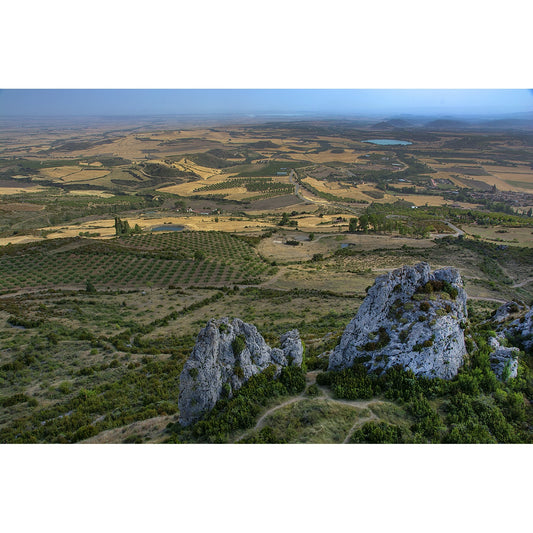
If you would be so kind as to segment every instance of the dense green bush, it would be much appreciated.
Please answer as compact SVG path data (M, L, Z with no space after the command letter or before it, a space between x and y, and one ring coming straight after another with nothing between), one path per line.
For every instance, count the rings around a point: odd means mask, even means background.
M350 441L352 443L385 444L392 443L390 444L404 443L402 429L398 426L381 422L366 422L361 428L356 430L352 435Z
M242 335L237 335L233 341L232 342L232 348L234 356L236 357L241 354L244 349L246 348L246 344L245 337Z

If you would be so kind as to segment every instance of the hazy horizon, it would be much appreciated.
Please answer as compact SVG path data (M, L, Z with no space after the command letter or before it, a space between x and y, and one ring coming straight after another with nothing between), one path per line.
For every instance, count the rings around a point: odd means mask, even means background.
M452 117L500 117L533 113L533 91L526 89L289 89L2 89L0 93L0 117L78 117L190 116L217 115L259 117L271 116L290 118L312 116L379 117L401 116Z

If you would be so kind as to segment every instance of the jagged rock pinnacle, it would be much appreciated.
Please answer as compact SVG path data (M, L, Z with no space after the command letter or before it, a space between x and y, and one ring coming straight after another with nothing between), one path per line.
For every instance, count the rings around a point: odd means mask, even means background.
M329 370L337 370L352 366L359 357L370 370L385 370L397 365L413 371L415 375L448 379L453 378L463 363L463 358L466 352L463 330L467 316L466 295L460 275L455 268L447 268L431 272L429 264L422 262L413 267L405 266L377 278L355 316L345 329L340 342L330 355Z
M207 411L213 408L217 401L224 395L232 396L233 392L238 389L254 375L261 372L271 365L275 365L278 374L284 366L292 365L301 366L303 357L303 348L297 329L288 332L280 337L281 349L268 346L256 327L237 318L224 318L219 320L211 319L199 333L196 344L180 376L180 392L178 401L180 412L180 424L186 426L196 421Z

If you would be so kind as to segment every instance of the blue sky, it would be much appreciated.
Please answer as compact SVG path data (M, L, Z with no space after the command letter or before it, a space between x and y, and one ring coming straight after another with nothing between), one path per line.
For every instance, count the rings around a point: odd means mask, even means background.
M429 114L448 115L473 114L508 114L533 111L533 94L532 90L492 89L423 89L419 90L371 89L165 89L158 90L135 89L9 89L0 91L0 116L132 115L199 114L335 114L358 115Z

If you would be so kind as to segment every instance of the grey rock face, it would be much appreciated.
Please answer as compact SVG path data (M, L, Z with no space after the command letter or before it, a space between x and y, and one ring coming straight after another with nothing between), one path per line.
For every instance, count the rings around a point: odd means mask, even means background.
M335 370L351 367L359 357L369 359L365 363L369 370L385 370L396 365L412 370L415 375L448 379L453 378L462 364L466 351L461 323L467 318L466 301L467 296L457 269L447 268L431 272L429 264L423 262L412 267L406 266L377 278L355 316L345 329L340 342L331 355L328 369Z
M533 310L522 302L517 302L511 301L501 306L490 320L498 331L497 336L490 338L489 342L493 351L490 355L491 367L500 380L504 377L516 377L518 368L518 359L519 349L515 347L509 347L505 346L507 337L511 337L518 341L520 346L530 353L533 349Z
M529 309L523 316L513 321L509 324L508 330L510 334L518 336L521 340L523 346L526 351L533 351L533 309Z
M490 355L490 362L491 368L499 380L503 379L514 378L517 376L518 366L518 357L519 349L515 347L505 347L505 337L502 332L495 337L491 337L489 340L489 344L494 351Z
M282 335L280 339L281 348L286 359L289 365L301 366L303 361L303 347L298 330L294 329Z
M260 373L273 363L276 367L278 375L283 366L293 365L301 366L303 357L303 347L297 330L290 331L281 336L281 349L268 346L256 327L237 318L224 318L217 320L210 320L200 332L195 346L180 376L180 390L178 403L180 411L180 423L185 426L195 422L207 411L214 407L217 401L226 393L229 397L254 375Z
M504 322L512 318L518 313L522 313L527 309L523 304L512 301L504 304L496 310L496 312L491 320L499 324Z

